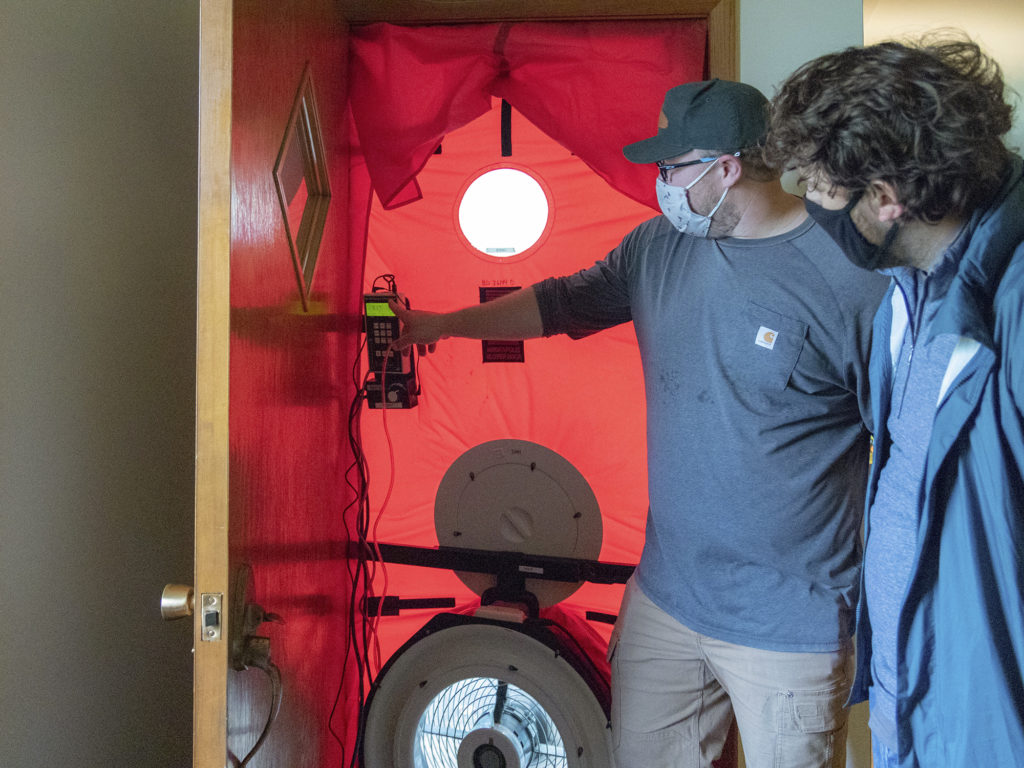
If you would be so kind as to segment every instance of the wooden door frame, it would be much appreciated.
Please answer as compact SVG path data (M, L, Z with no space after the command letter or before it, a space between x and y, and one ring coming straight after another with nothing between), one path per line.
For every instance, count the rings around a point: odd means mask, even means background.
M195 513L194 593L193 768L224 768L227 758L228 611L224 610L228 593L229 373L230 313L232 0L201 0L200 9L197 289ZM220 640L203 640L202 601L205 595L222 595Z

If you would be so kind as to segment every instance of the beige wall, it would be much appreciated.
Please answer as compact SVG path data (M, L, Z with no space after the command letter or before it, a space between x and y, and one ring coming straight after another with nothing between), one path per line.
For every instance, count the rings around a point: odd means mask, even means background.
M1024 117L1021 113L1021 95L1024 91L1024 46L1021 41L1024 30L1024 3L1019 0L978 0L966 5L958 0L864 0L864 39L868 44L894 38L916 37L927 31L943 27L954 27L966 32L1001 64L1007 83L1016 93L1008 94L1017 111L1013 128L1007 138L1007 144L1019 152L1024 145Z
M757 87L770 98L784 79L804 62L826 53L862 43L863 35L862 0L832 0L826 3L815 0L788 0L785 4L774 0L739 0L739 79ZM783 187L796 195L804 191L797 185L795 172L783 176Z
M801 64L817 56L862 42L862 0L785 0L739 0L740 79L760 89L770 98L776 87Z

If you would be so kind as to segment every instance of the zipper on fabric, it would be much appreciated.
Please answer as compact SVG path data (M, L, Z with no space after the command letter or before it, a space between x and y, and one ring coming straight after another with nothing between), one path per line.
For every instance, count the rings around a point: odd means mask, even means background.
M907 316L907 331L904 340L904 344L909 340L910 348L908 352L905 370L901 371L897 370L901 375L901 392L896 412L897 417L901 416L906 393L909 383L910 371L916 346L917 334L917 319L912 309L910 300L900 280L896 280L896 286L902 296ZM900 352L901 358L903 353L902 348Z
M907 357L905 376L903 381L897 415L901 416L913 364L916 347L928 297L930 284L930 275L926 273L920 283L920 290L916 291L916 299L914 311L911 311L910 300L899 280L895 282L900 291L907 311L910 347Z

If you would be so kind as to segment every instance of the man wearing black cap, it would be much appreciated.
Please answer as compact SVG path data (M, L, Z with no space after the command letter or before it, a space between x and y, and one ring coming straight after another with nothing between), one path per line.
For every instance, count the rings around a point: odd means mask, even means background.
M707 766L719 755L735 713L749 767L845 765L846 711L852 656L851 639L860 561L859 529L868 457L866 363L873 314L885 289L885 280L853 267L763 161L760 145L766 130L766 99L754 87L714 80L677 86L666 94L656 136L624 147L632 162L656 164L658 198L663 214L638 226L597 265L574 275L552 278L488 303L438 315L393 306L404 327L396 346L431 345L445 337L519 339L563 333L578 338L630 320L635 326L645 375L650 503L643 554L626 592L611 644L614 748L619 768Z

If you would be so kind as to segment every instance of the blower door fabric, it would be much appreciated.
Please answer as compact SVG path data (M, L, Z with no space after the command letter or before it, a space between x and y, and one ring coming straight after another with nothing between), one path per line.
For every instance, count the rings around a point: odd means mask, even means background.
M365 291L379 274L392 274L413 308L441 311L479 302L480 289L526 286L545 277L584 269L605 255L630 229L653 215L655 168L636 166L623 159L620 146L653 134L665 90L703 76L704 24L696 22L485 25L412 29L377 25L353 32L352 115L359 141L353 156L352 215L354 246L365 233ZM603 517L602 561L635 563L640 555L647 508L644 394L638 351L632 326L627 324L577 342L561 337L526 341L524 363L482 363L481 341L450 339L418 362L422 392L417 408L405 411L363 410L361 432L370 470L370 509L375 515L387 498L376 533L381 542L435 547L434 498L445 471L467 449L490 440L511 438L536 442L562 455L583 475L595 493ZM512 167L531 173L547 191L553 219L545 240L525 255L504 260L475 252L457 233L458 196L474 177L492 167ZM455 596L462 604L476 598L451 571L391 565L374 588L401 597ZM383 660L428 620L428 612L408 611L379 623ZM580 610L617 613L622 587L588 584L565 602ZM502 157L499 96L512 103L511 157ZM609 625L593 625L606 636Z
M622 194L658 209L649 173L624 159L621 150L624 145L653 135L664 92L672 86L704 77L706 24L703 20L659 21L626 22L531 22L418 28L378 24L352 30L350 102L362 152L379 199L389 208L419 199L422 193L415 178L446 134L490 110L491 96L505 99L538 128L573 153Z

